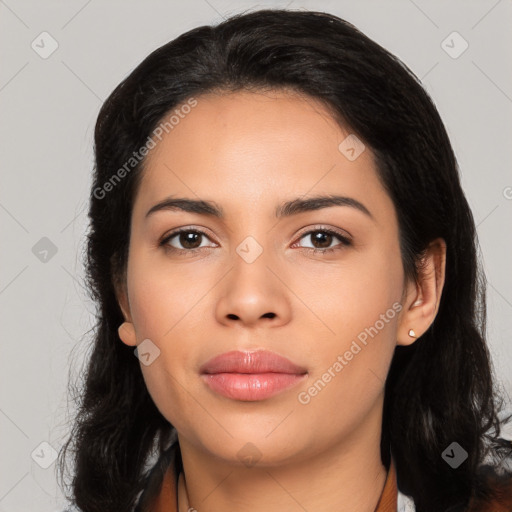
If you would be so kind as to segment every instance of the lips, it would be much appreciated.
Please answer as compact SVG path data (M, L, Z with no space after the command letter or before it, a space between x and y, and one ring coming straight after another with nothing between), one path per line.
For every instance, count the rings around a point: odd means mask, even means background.
M248 352L234 351L221 354L206 362L200 369L201 377L211 390L230 399L245 401L251 401L264 400L296 385L307 377L307 370L293 363L289 360L273 352L262 350Z
M273 352L263 350L250 352L234 351L225 353L213 358L205 363L200 369L200 373L212 374L228 372L229 373L273 373L302 374L306 373L306 369L295 364L283 357Z

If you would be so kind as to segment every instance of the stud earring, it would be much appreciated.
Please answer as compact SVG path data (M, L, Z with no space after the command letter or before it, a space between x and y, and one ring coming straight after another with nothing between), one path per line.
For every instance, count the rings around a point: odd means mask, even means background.
M415 331L412 329L410 329L408 333L410 337L415 338L416 338Z

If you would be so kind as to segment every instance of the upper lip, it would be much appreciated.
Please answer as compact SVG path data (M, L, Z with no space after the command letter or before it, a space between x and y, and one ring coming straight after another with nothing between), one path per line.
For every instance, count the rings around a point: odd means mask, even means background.
M277 354L277 353L265 350L258 350L256 351L232 351L221 354L209 360L201 366L200 372L204 374L227 373L271 373L306 374L306 369L295 364L286 358Z

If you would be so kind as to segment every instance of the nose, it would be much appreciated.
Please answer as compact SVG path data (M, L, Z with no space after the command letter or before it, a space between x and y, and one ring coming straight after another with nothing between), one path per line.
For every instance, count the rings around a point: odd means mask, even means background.
M232 265L224 280L216 306L216 316L218 321L226 325L240 324L249 327L273 327L282 326L290 320L291 312L290 290L285 286L286 279L282 270L278 269L274 260L265 251L253 261L249 262L235 252Z

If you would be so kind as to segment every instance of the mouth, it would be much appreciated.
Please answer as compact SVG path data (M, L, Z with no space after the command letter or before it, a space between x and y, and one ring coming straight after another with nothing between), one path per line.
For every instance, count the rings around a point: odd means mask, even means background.
M244 401L257 401L269 398L297 385L308 377L306 369L275 353L263 350L249 352L233 351L222 354L210 360L200 368L201 378L212 391L230 399Z

